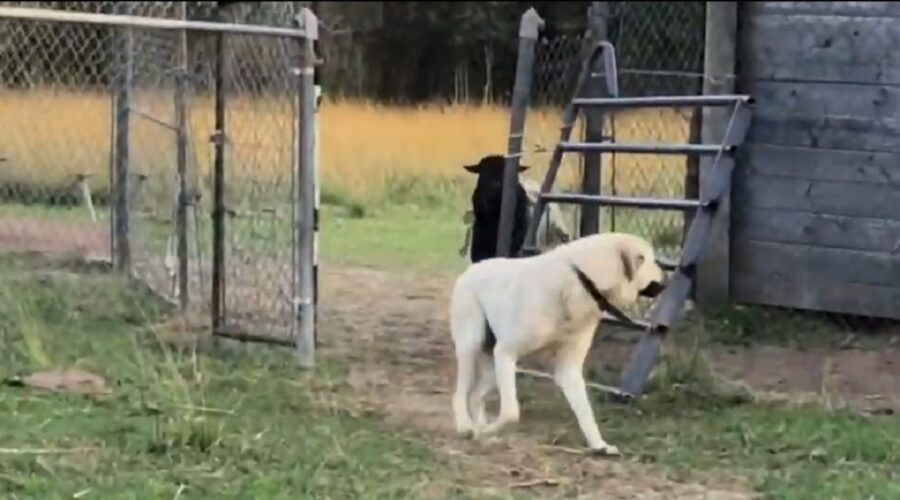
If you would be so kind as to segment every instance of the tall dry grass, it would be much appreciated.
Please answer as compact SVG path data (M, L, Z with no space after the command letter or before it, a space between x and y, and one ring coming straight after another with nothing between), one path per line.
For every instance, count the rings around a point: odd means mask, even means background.
M378 203L398 193L420 190L458 194L471 188L472 177L461 168L487 154L505 152L509 123L509 110L505 107L472 105L403 107L384 106L365 102L325 102L320 113L322 191L364 203ZM106 189L109 177L112 111L109 95L33 90L29 91L0 91L0 156L9 159L0 170L1 182L55 190L70 184L74 174L89 174L95 191ZM229 175L238 183L289 185L293 155L294 113L289 100L236 97L230 100L227 114ZM681 196L685 158L632 155L604 155L604 184L609 184L615 164L615 181L618 193ZM132 168L136 172L171 186L175 170L175 136L171 131L145 118L132 118ZM621 142L682 142L688 139L688 116L672 109L616 115L615 136ZM525 176L542 179L559 133L561 109L532 109L527 118L524 163L533 167ZM190 102L191 161L198 180L208 181L212 162L213 105L209 96L198 96ZM170 98L159 94L137 92L134 106L168 122L174 121ZM565 155L560 186L574 187L580 177L580 155ZM581 137L580 123L574 135ZM547 152L532 152L542 146Z

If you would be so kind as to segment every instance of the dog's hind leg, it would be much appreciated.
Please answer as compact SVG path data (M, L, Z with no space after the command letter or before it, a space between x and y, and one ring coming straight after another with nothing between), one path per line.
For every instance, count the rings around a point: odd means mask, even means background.
M468 406L468 396L471 388L475 381L477 370L478 357L481 353L476 349L470 349L457 352L457 374L456 389L452 401L452 407L454 414L457 433L461 435L465 435L470 434L474 431L474 427Z
M478 366L478 381L470 397L470 408L473 416L476 433L487 424L485 406L485 399L496 387L496 382L493 359L490 355L482 353L479 357Z
M500 397L500 409L497 419L483 428L478 434L485 435L496 433L506 425L519 422L520 410L517 398L516 379L516 367L517 361L515 356L500 347L494 350L494 369Z
M577 419L580 428L591 450L596 453L611 455L618 455L618 449L604 441L597 425L594 414L587 395L586 385L583 376L583 364L592 342L595 325L590 325L590 327L572 337L567 343L563 344L557 354L554 379L563 392L569 404Z
M455 392L452 398L452 408L454 415L457 432L461 435L468 435L473 432L474 427L468 405L469 394L476 382L479 361L486 332L486 324L477 299L463 287L455 289L451 309L451 327L452 337L454 341L457 361L457 376Z

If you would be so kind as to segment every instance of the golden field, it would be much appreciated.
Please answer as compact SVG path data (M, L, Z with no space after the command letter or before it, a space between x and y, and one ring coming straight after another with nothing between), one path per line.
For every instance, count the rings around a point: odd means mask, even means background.
M473 177L462 169L463 165L477 162L482 155L505 152L509 123L509 108L474 105L394 107L352 101L324 102L320 114L321 175L323 192L339 195L361 203L378 203L399 190L422 186L432 190L470 188ZM94 189L103 190L108 182L111 136L111 99L105 94L67 93L46 90L38 91L0 91L0 156L9 159L0 169L0 180L35 187L57 188L70 184L75 174L89 174ZM288 100L234 97L229 103L227 114L229 176L235 177L234 183L264 186L276 182L285 187L290 179L293 153L294 113ZM608 185L614 161L618 193L681 196L685 158L644 155L604 155L604 185ZM137 116L132 119L132 169L138 173L170 183L175 171L175 133L149 120ZM619 142L686 142L689 117L676 110L656 110L615 116L615 136ZM534 167L524 175L539 180L545 171L559 133L561 110L531 109L527 119L524 164ZM208 180L213 156L209 137L213 131L213 108L211 99L197 96L190 104L191 164L199 179ZM169 123L174 122L170 97L137 92L135 107ZM564 158L560 187L573 187L579 176L580 155L570 154ZM547 148L547 153L532 153L537 147ZM582 136L579 125L574 137Z

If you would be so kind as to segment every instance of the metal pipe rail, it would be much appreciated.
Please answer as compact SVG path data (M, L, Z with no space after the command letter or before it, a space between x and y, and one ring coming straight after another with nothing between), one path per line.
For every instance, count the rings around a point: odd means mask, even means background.
M753 104L753 98L748 95L701 95L697 96L663 96L614 98L577 98L573 100L574 105L581 107L616 109L660 107L694 107L731 106L738 103L745 104Z
M138 28L170 30L186 30L277 37L306 38L307 32L302 29L252 25L166 19L127 15L104 14L73 12L34 8L8 7L0 7L0 18L101 25Z
M559 147L566 152L605 152L639 154L655 154L678 155L692 154L705 155L717 155L721 151L730 154L737 150L735 146L706 145L688 144L636 144L614 143L594 143L562 142Z
M552 194L548 193L540 197L547 202L566 203L585 205L599 205L664 210L692 210L705 205L702 201L690 199L666 199L626 197L603 195L565 194Z

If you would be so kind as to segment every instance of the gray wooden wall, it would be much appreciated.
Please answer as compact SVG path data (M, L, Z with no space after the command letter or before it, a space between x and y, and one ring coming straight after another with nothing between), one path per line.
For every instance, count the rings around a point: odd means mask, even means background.
M755 95L757 104L747 143L738 163L732 197L731 240L731 294L734 301L900 319L900 3L878 2L749 2L739 4L738 91Z

